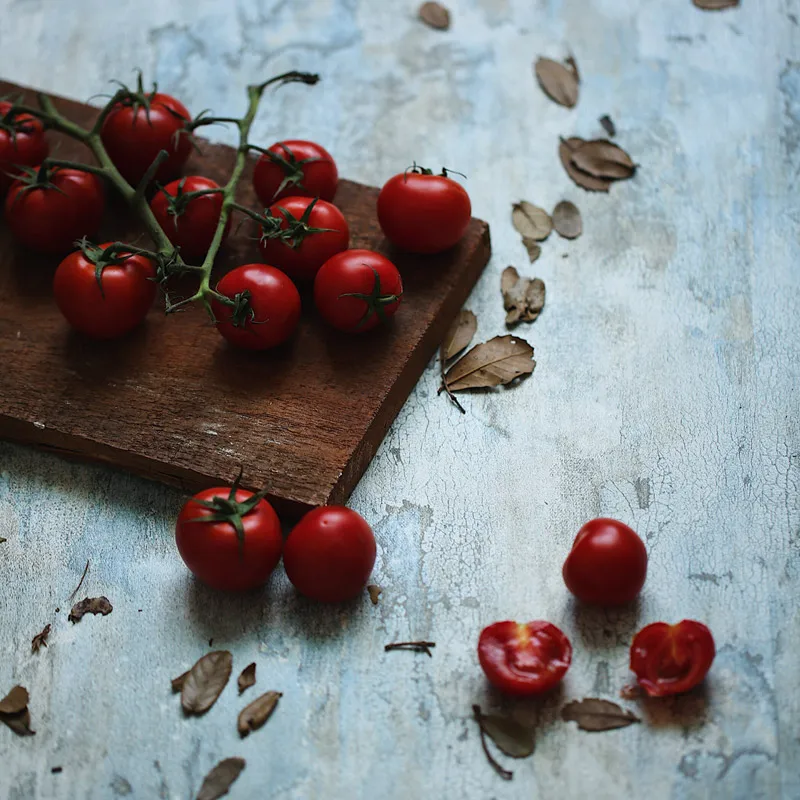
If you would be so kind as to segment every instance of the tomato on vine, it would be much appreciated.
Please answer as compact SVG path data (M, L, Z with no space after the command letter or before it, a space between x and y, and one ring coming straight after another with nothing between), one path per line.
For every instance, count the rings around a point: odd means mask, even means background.
M103 185L99 177L89 172L69 167L50 166L46 163L37 168L23 167L23 175L12 183L5 201L5 216L11 232L18 241L30 249L40 253L61 254L73 248L77 240L95 233L101 223L105 205Z
M299 293L291 279L281 270L265 264L248 264L236 268L224 276L216 286L216 296L211 301L211 307L219 333L234 345L248 350L262 350L274 347L288 340L296 328L301 313L301 301Z
M314 284L314 300L320 315L335 328L348 332L363 332L371 330L394 315L399 307L403 292L402 279L395 265L382 255L373 251L355 249L342 252L329 259L318 272Z
M256 193L263 205L268 206L280 199L291 196L317 197L322 200L331 201L335 195L338 183L338 172L337 167L330 153L317 143L304 140L285 140L274 144L264 151L258 160L254 169L253 182Z
M20 174L19 166L35 167L47 157L49 149L42 122L29 114L15 112L13 104L5 100L0 100L0 197L7 191L14 177Z
M153 262L143 255L131 253L109 242L96 246L83 242L82 248L68 255L59 265L55 273L53 286L55 299L59 309L70 325L80 332L99 339L112 339L127 333L143 321L154 300L156 292L156 272Z

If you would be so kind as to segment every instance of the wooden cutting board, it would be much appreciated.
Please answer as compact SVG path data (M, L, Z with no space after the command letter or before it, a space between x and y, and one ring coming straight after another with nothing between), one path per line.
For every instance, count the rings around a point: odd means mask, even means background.
M310 296L303 297L303 317L293 341L279 349L261 354L242 352L226 344L199 308L165 317L161 298L139 330L117 341L96 342L71 331L55 306L50 286L58 258L36 256L17 245L0 221L0 436L74 457L99 461L190 490L232 481L242 466L245 487L269 487L269 497L283 513L294 515L319 504L345 502L491 256L488 223L473 218L462 242L450 252L434 256L415 256L395 251L383 237L375 213L378 189L342 180L335 199L350 224L352 247L374 249L388 256L400 268L405 286L404 303L391 324L366 335L349 335L331 330L316 316ZM202 174L224 184L236 157L233 148L201 142L201 153L194 153L185 174ZM218 257L217 276L236 266L261 260L249 223L232 236ZM109 197L106 224L97 239L135 240L142 230L118 199ZM90 156L81 144L51 132L52 156L85 162ZM86 127L97 115L95 107L54 97L57 108ZM259 208L250 179L251 163L236 198L248 207ZM27 103L34 103L31 91L0 81L0 95L24 91Z

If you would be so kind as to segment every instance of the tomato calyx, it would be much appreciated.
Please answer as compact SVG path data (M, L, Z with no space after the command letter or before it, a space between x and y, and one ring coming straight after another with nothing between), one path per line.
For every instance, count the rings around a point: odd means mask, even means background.
M136 70L137 82L135 90L130 89L127 85L117 80L111 81L119 86L109 105L114 106L118 105L132 108L135 122L140 109L144 109L148 124L152 124L150 118L151 105L158 91L157 83L153 81L151 93L144 92L143 77L141 70ZM169 111L182 119L184 119L170 108Z
M411 167L407 167L404 171L404 182L406 182L409 173L429 176L433 176L435 174L433 170L423 167L414 162L413 162ZM436 173L437 177L443 177L448 178L452 174L458 175L467 180L466 174L447 168L443 166L440 173Z
M365 263L364 266L369 266L373 273L375 278L372 290L369 294L354 292L340 294L338 298L351 297L362 300L366 304L367 308L359 321L355 327L357 329L363 326L371 316L374 313L381 322L388 322L388 317L385 312L385 307L401 301L402 293L398 295L381 293L381 282L379 272L373 267Z
M0 97L0 103L4 104L10 103L8 109L0 115L0 131L4 132L10 136L15 148L17 147L16 137L18 133L23 133L27 134L36 132L36 123L43 125L42 121L30 113L30 110L19 105L20 96L14 98Z
M260 239L262 243L271 239L275 239L294 250L299 249L306 237L318 233L333 232L334 229L312 227L309 223L311 213L319 198L314 198L309 204L300 218L295 217L289 210L282 206L277 206L282 215L273 215L270 209L265 209L264 215L257 215L253 217L261 224L262 230ZM287 227L282 227L285 221Z
M292 150L285 144L279 143L285 154L285 158L271 150L251 145L251 149L255 150L265 156L274 164L282 168L284 172L283 179L273 194L273 199L290 186L299 189L305 189L303 182L304 177L303 166L310 163L324 161L325 159L318 157L310 157L298 160Z
M159 184L158 189L164 196L166 200L168 214L174 217L174 223L176 230L178 225L178 218L184 214L192 200L199 197L212 194L219 194L225 192L221 187L186 192L184 189L187 177L183 177L177 186L175 195L168 193L164 187Z

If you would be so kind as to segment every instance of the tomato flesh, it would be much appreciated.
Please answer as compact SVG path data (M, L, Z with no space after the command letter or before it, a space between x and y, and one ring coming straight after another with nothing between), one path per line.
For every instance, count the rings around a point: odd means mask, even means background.
M337 167L330 153L317 143L304 140L285 140L269 146L268 151L279 158L273 159L265 153L261 155L254 169L253 182L257 194L263 206L269 206L279 199L291 196L317 197L323 200L332 201L338 185L338 172Z
M49 148L42 123L30 114L23 114L8 120L6 124L0 124L0 197L9 189L15 175L19 174L18 165L37 166L48 156ZM9 101L0 100L0 123L3 123L6 115L13 106Z

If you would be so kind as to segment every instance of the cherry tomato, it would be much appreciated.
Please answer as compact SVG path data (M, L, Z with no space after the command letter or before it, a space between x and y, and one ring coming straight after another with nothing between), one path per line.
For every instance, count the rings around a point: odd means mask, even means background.
M286 542L284 552L284 567L291 582L300 593L314 600L330 603L342 602L356 596L366 586L376 558L376 542L370 526L358 513L342 506L326 506L309 511L292 530Z
M648 625L637 633L630 648L630 669L636 674L638 682L648 695L656 697L672 695L686 692L698 685L709 671L715 656L715 644L710 630L702 623L690 620L684 620L672 626L662 621Z
M144 256L127 254L109 255L104 252L111 242L87 248L88 254L80 250L71 253L59 264L54 277L54 292L57 305L63 315L74 328L94 338L109 339L123 335L141 323L152 305L156 292L154 264Z
M496 622L482 630L478 645L479 662L487 678L492 685L506 693L520 696L539 694L550 690L562 680L571 663L572 649L570 642L560 629L548 622L535 621L524 624L511 621Z
M216 231L223 203L223 195L218 192L191 197L191 193L207 191L220 188L218 184L210 179L198 176L190 176L169 183L157 192L150 203L151 209L159 224L173 245L180 248L181 256L189 263L199 263L205 258ZM228 218L223 234L223 243L230 230L230 218Z
M263 264L247 264L234 269L223 277L217 285L216 292L232 300L232 305L228 305L216 299L212 300L211 306L221 335L236 346L251 350L262 350L274 347L286 341L296 328L301 313L301 300L295 285L283 272L274 267Z
M315 198L299 197L289 197L272 205L266 212L260 247L264 260L280 268L296 281L312 281L320 268L332 256L347 249L349 241L349 227L342 213L333 204Z
M564 564L562 572L567 588L580 600L586 603L609 606L620 605L630 602L637 596L645 582L647 567L647 554L644 543L634 531L622 522L606 518L598 518L588 522L580 529Z
M202 581L215 589L226 591L242 591L262 586L279 562L283 543L279 519L272 506L261 497L234 485L234 488L218 487L199 492L184 505L178 517L176 527L176 541L179 552L187 567Z
M318 144L303 140L286 140L273 144L259 159L254 170L253 181L255 190L263 205L267 206L284 197L294 196L317 197L330 202L335 194L338 182L338 172L337 167L330 153Z
M314 296L316 307L323 318L334 327L347 332L362 332L370 330L394 315L400 305L403 289L401 277L395 265L379 253L367 250L347 250L328 260L318 272L314 285Z
M136 186L145 174L161 150L167 151L169 157L159 166L154 179L163 184L178 175L189 157L192 148L190 132L184 127L192 118L185 106L172 96L157 92L145 93L139 76L137 91L130 91L117 102L104 121L101 132L102 141L109 156L121 174L131 185Z
M17 240L27 247L37 252L49 254L61 254L74 248L75 242L83 237L93 235L101 223L105 205L102 179L91 173L70 168L52 167L35 171L31 168L30 173L12 183L5 202L5 215L10 229Z
M396 246L413 253L428 254L441 252L454 246L464 236L471 217L471 204L468 194L460 184L445 175L435 175L416 166L413 170L393 176L383 187L378 197L377 208L379 222L386 237Z
M18 165L36 166L48 156L49 148L42 123L30 114L9 114L13 104L7 101L0 100L0 195L5 193L13 180L13 176L19 174Z

